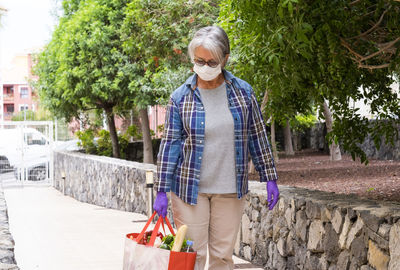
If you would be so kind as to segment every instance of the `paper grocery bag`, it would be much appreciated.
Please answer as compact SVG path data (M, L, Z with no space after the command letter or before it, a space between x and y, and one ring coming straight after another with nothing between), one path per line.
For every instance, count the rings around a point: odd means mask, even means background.
M161 224L164 226L164 219L160 216L155 226L151 235L150 241L147 245L140 244L147 229L156 212L154 212L140 233L131 233L126 235L123 266L123 270L193 270L194 268L197 252L176 252L154 247L155 239ZM165 221L172 235L176 235L167 217Z

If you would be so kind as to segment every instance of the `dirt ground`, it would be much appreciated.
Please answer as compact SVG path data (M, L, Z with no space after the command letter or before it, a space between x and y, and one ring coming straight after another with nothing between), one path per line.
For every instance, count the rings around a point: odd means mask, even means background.
M393 201L400 202L400 161L386 160L376 160L370 159L368 165L361 164L359 161L353 161L350 156L344 155L341 161L330 161L329 156L320 152L312 151L297 152L295 156L287 157L283 155L279 155L279 160L276 164L280 185L292 186L331 192L349 194L355 194L364 198ZM250 175L250 179L258 179L258 175Z

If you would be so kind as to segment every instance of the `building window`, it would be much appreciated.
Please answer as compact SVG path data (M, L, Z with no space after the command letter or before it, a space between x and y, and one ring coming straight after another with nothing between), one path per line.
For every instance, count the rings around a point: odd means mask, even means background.
M5 105L6 107L6 112L9 113L13 113L14 111L14 105Z
M13 95L14 90L13 87L14 86L8 86L6 87L5 88L6 92L4 93L7 95Z
M19 105L19 109L21 109L18 111L27 111L29 108L27 104L21 104L23 105Z
M20 97L21 99L25 99L29 97L29 92L28 87L21 87L20 90Z

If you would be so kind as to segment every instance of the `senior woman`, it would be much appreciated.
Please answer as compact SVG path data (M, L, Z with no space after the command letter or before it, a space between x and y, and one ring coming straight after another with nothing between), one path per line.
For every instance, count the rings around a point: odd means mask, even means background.
M195 269L204 269L207 255L207 247L209 252L209 269L218 270L233 269L232 256L235 242L244 208L245 197L248 192L248 159L249 153L262 182L267 182L269 210L278 202L279 192L276 182L277 176L261 112L252 89L249 84L233 75L224 69L230 55L230 47L227 35L222 28L215 26L208 26L197 31L189 45L188 51L193 64L194 75L172 93L168 106L164 134L158 156L158 178L155 184L157 192L154 208L161 216L167 215L168 199L165 192L171 192L171 202L174 221L178 227L184 224L188 225L187 237L193 240L197 256Z

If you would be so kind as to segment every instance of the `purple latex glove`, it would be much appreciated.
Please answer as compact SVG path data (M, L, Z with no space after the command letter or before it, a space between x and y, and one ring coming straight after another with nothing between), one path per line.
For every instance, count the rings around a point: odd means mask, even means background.
M268 202L269 210L272 210L277 203L279 199L279 191L276 181L268 181L267 184L267 198Z
M165 192L158 192L155 200L153 208L157 213L159 215L165 217L167 214L168 204L168 200L167 196Z

